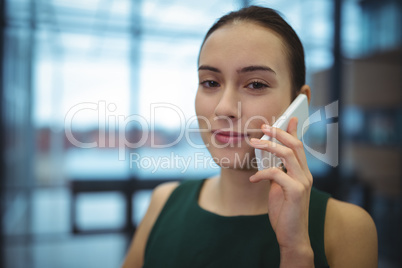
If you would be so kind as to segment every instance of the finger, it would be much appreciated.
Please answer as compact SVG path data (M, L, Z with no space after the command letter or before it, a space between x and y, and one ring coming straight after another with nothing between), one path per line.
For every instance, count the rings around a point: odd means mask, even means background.
M290 182L284 181L289 179L289 176L285 173L279 168L276 167L272 167L267 169L261 170L257 172L249 178L250 182L256 183L264 180L267 181L274 181L278 183L281 187L284 186L290 186ZM290 179L291 182L293 180L291 179Z
M297 198L301 197L305 193L310 189L309 185L304 185L304 184L290 178L288 175L278 168L270 168L263 170L259 171L255 174L249 178L250 182L255 183L262 181L269 181L277 183L282 189L285 193L289 193L288 197Z
M280 158L286 167L290 175L300 174L304 171L301 166L293 150L285 146L269 140L262 140L253 138L249 141L253 147L262 150L267 151Z
M276 139L285 146L291 148L294 152L298 160L301 167L304 171L308 171L308 167L305 153L303 143L295 136L294 136L287 132L278 128L274 128L268 125L263 125L262 130L264 134L271 137ZM297 121L291 120L290 124L291 122L290 130L294 132L298 132L292 128L297 128Z
M271 153L275 156L280 158L287 172L286 172L293 180L297 180L304 184L304 185L308 186L312 185L313 178L311 174L309 169L303 170L303 169L293 150L287 147L272 141L267 140L251 139L252 145L256 148L267 151ZM267 161L262 159L259 161Z

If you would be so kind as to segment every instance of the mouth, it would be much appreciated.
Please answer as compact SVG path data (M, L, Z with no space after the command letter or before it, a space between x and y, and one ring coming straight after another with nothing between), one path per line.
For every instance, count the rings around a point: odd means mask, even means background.
M238 132L232 131L216 130L213 130L212 133L215 138L216 141L223 144L231 144L238 143L245 139L245 138L249 136L250 135Z

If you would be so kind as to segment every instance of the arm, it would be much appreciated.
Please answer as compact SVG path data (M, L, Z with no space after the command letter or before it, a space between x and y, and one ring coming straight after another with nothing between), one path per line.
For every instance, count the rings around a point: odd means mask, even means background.
M178 186L178 182L168 182L160 185L156 187L152 195L151 201L147 211L142 221L139 225L133 238L132 242L130 246L123 264L121 268L138 268L143 266L145 249L146 244L151 230L162 209L168 198L174 189Z
M331 268L371 268L378 267L378 248L376 227L370 215L360 207L333 199L329 199L327 206L327 212L325 222L325 245L327 258Z

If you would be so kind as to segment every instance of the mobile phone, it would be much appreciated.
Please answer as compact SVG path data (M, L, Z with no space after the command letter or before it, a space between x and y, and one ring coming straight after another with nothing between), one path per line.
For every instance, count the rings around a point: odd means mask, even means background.
M290 105L287 109L275 122L272 126L275 128L279 128L286 131L290 120L293 116L298 118L297 132L297 136L300 140L304 134L307 130L309 125L309 119L308 100L306 94L299 94L296 98ZM282 162L278 157L271 153L260 149L255 149L256 160L258 166L258 170L260 170L276 166L278 167ZM280 142L275 139L265 135L260 140L270 140L280 144Z

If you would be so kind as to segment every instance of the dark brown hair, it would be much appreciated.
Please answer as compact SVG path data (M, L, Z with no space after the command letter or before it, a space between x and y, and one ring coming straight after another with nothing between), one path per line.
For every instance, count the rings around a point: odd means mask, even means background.
M292 97L295 98L300 89L305 83L305 63L303 46L299 38L293 29L281 16L276 10L269 8L254 6L250 6L227 14L220 18L208 31L201 46L201 50L208 37L215 31L225 25L238 21L246 21L253 22L262 26L270 29L277 33L282 39L285 45L285 51L288 58L290 71L290 75L292 83Z

